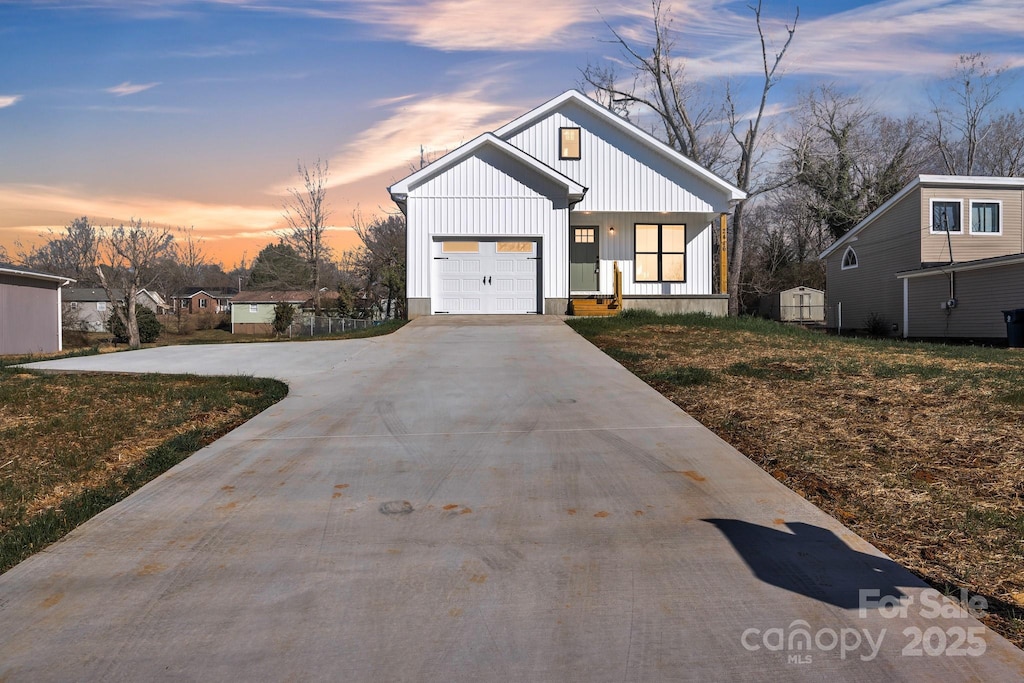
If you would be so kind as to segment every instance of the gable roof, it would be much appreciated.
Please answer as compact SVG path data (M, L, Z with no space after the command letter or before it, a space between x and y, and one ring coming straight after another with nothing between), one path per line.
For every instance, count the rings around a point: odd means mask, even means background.
M62 299L67 302L111 302L103 288L67 288L62 295ZM120 300L124 298L124 294L122 290L115 288L112 292L115 300Z
M489 147L533 170L557 185L565 188L570 202L577 202L583 199L587 189L575 181L491 133L485 133L449 153L394 184L388 188L393 200L400 205L404 204L410 189L454 166L471 156L482 148Z
M184 299L191 298L201 293L205 294L212 298L230 298L237 294L237 290L233 288L208 288L200 286L191 286L178 289L171 297L173 299Z
M1024 178L984 176L923 175L919 175L892 197L818 255L819 260L824 259L837 250L843 245L854 240L857 234L886 212L917 187L922 186L961 188L977 188L981 187L1000 188L1024 188Z
M302 304L311 298L311 292L303 290L280 291L264 290L247 290L238 293L232 300L232 304L249 303L273 303L286 302L296 304Z
M611 111L578 90L571 89L526 113L496 130L494 135L506 139L556 110L569 101L575 103L597 116L603 118L646 147L680 165L726 194L731 202L737 202L747 198L747 194L740 189L669 146L629 121Z

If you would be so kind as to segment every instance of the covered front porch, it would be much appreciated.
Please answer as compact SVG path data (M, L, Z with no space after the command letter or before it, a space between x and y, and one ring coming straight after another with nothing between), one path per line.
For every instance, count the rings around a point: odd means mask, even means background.
M635 212L571 211L570 216L569 239L569 283L570 313L577 315L612 315L623 309L640 308L666 313L704 312L714 315L727 315L728 296L718 292L713 258L714 232L720 214L701 212Z

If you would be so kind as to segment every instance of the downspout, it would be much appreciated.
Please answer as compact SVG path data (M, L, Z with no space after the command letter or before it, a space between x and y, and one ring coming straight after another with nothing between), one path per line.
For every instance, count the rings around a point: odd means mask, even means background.
M905 339L909 337L909 278L903 278L903 338Z
M566 250L565 268L567 305L564 313L568 316L571 304L571 277L569 265L569 255L572 241L571 216L571 212L577 205L583 201L589 188L584 188L582 194L578 200L574 202L568 202L566 230L566 240L565 244Z

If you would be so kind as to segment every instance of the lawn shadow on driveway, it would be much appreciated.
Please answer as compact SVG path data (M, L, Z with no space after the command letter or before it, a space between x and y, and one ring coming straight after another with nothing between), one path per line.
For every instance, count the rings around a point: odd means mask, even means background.
M890 596L893 601L898 601L905 595L895 584L905 585L914 578L905 568L891 560L852 549L831 531L811 524L792 522L786 524L790 531L766 527L740 520L711 518L701 520L714 525L723 533L758 579L774 586L845 609L861 608L861 590L873 590L871 602Z

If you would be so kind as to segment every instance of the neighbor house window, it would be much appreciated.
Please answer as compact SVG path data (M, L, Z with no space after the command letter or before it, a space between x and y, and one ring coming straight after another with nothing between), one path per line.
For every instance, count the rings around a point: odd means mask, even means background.
M199 302L199 308L207 308L208 300L204 299L200 299Z
M78 308L78 302L75 302L73 301L68 303L70 303L70 308L73 310L77 310Z
M852 247L848 247L845 252L842 260L841 267L842 270L852 269L858 267L858 259L856 253Z
M96 310L100 312L105 312L107 309L107 302L104 302L100 301L102 302L97 302L96 306Z
M970 206L971 208L971 233L982 234L999 234L1002 232L1001 227L1001 202L995 201L972 201Z
M580 132L580 128L576 127L563 127L559 129L559 148L560 152L559 157L562 160L579 160L581 157Z
M934 233L939 232L943 232L958 233L962 232L961 223L961 202L956 200L932 200L931 205L931 222L930 231Z
M258 304L254 303L250 303L249 306L249 313L258 313Z
M684 224L635 224L635 282L685 282L685 261L686 229Z

